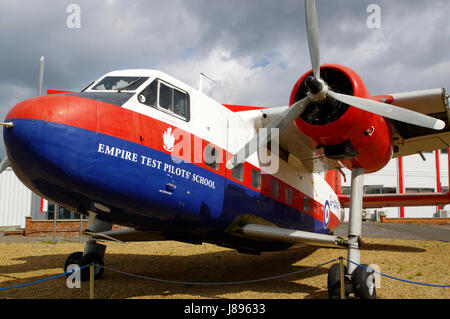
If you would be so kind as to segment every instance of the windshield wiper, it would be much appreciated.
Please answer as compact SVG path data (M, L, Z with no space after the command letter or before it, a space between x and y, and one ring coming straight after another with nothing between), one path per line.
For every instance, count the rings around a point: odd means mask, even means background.
M120 93L125 89L129 88L130 87L139 81L143 79L142 77L139 78L131 82L125 86L118 89L117 90L118 93Z

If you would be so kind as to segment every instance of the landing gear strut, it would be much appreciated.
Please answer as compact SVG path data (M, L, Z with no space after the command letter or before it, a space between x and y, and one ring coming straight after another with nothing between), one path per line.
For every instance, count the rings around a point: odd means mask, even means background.
M356 297L363 299L376 299L375 278L374 274L365 268L356 265L360 265L360 254L359 247L361 235L362 221L362 213L363 185L364 169L359 167L353 167L352 172L350 206L350 214L349 218L347 267L345 269L344 281L345 293L346 296L353 292ZM339 270L339 263L331 267L328 274L328 293L330 298L340 298L340 288L341 278ZM368 267L366 264L362 266Z
M94 264L94 279L96 280L102 277L104 270L102 267L104 263L103 259L105 254L106 246L98 243L94 239L90 238L85 245L84 252L77 252L70 254L66 260L64 267L64 272L66 272L70 264L75 264L81 267L92 264ZM94 233L107 231L112 229L112 224L100 220L96 218L96 214L90 211L86 231ZM90 276L89 267L81 269L81 281L88 281Z

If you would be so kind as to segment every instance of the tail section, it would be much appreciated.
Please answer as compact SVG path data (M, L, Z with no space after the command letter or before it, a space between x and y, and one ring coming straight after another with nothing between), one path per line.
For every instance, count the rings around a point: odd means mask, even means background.
M341 195L342 194L341 177L341 176L338 170L333 170L331 171L327 171L325 177L325 179L326 181L337 195Z

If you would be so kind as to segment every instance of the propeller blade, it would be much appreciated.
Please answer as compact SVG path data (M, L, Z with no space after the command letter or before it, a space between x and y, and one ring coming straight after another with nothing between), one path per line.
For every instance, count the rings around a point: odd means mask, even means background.
M308 40L311 61L314 74L316 79L320 79L320 58L319 37L318 20L317 15L316 4L315 0L306 0L305 3L306 23Z
M369 112L374 113L387 118L399 121L424 127L436 130L441 130L445 127L445 123L441 120L416 112L393 105L362 98L352 96L338 93L328 90L327 95L332 98L341 102Z
M280 116L273 120L265 127L268 130L262 130L256 135L229 160L227 161L226 165L227 169L231 169L235 167L241 163L247 158L254 153L261 147L266 145L270 139L280 133L278 132L284 129L303 113L306 107L310 103L310 99L308 96L303 99L297 102L282 113ZM278 129L274 132L272 132L272 129Z
M9 168L10 164L8 158L9 157L6 157L1 161L0 166L0 175L8 166Z

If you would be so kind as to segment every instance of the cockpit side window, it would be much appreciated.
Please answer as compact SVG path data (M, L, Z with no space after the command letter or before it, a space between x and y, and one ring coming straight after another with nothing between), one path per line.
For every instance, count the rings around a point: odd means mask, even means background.
M156 79L139 94L138 97L139 102L175 116L189 122L190 117L189 106L189 95L185 92L178 89L158 79Z
M157 105L157 96L158 82L155 80L148 86L139 94L138 99L140 102L149 106L156 107Z
M108 76L103 79L90 90L112 91L116 91L122 89L127 91L131 91L135 90L147 80L148 80L148 77L140 77L118 76Z
M173 96L173 89L169 87L163 83L160 83L160 92L159 90L160 95L159 102L159 106L167 110L171 110L173 105L173 100L172 102Z

